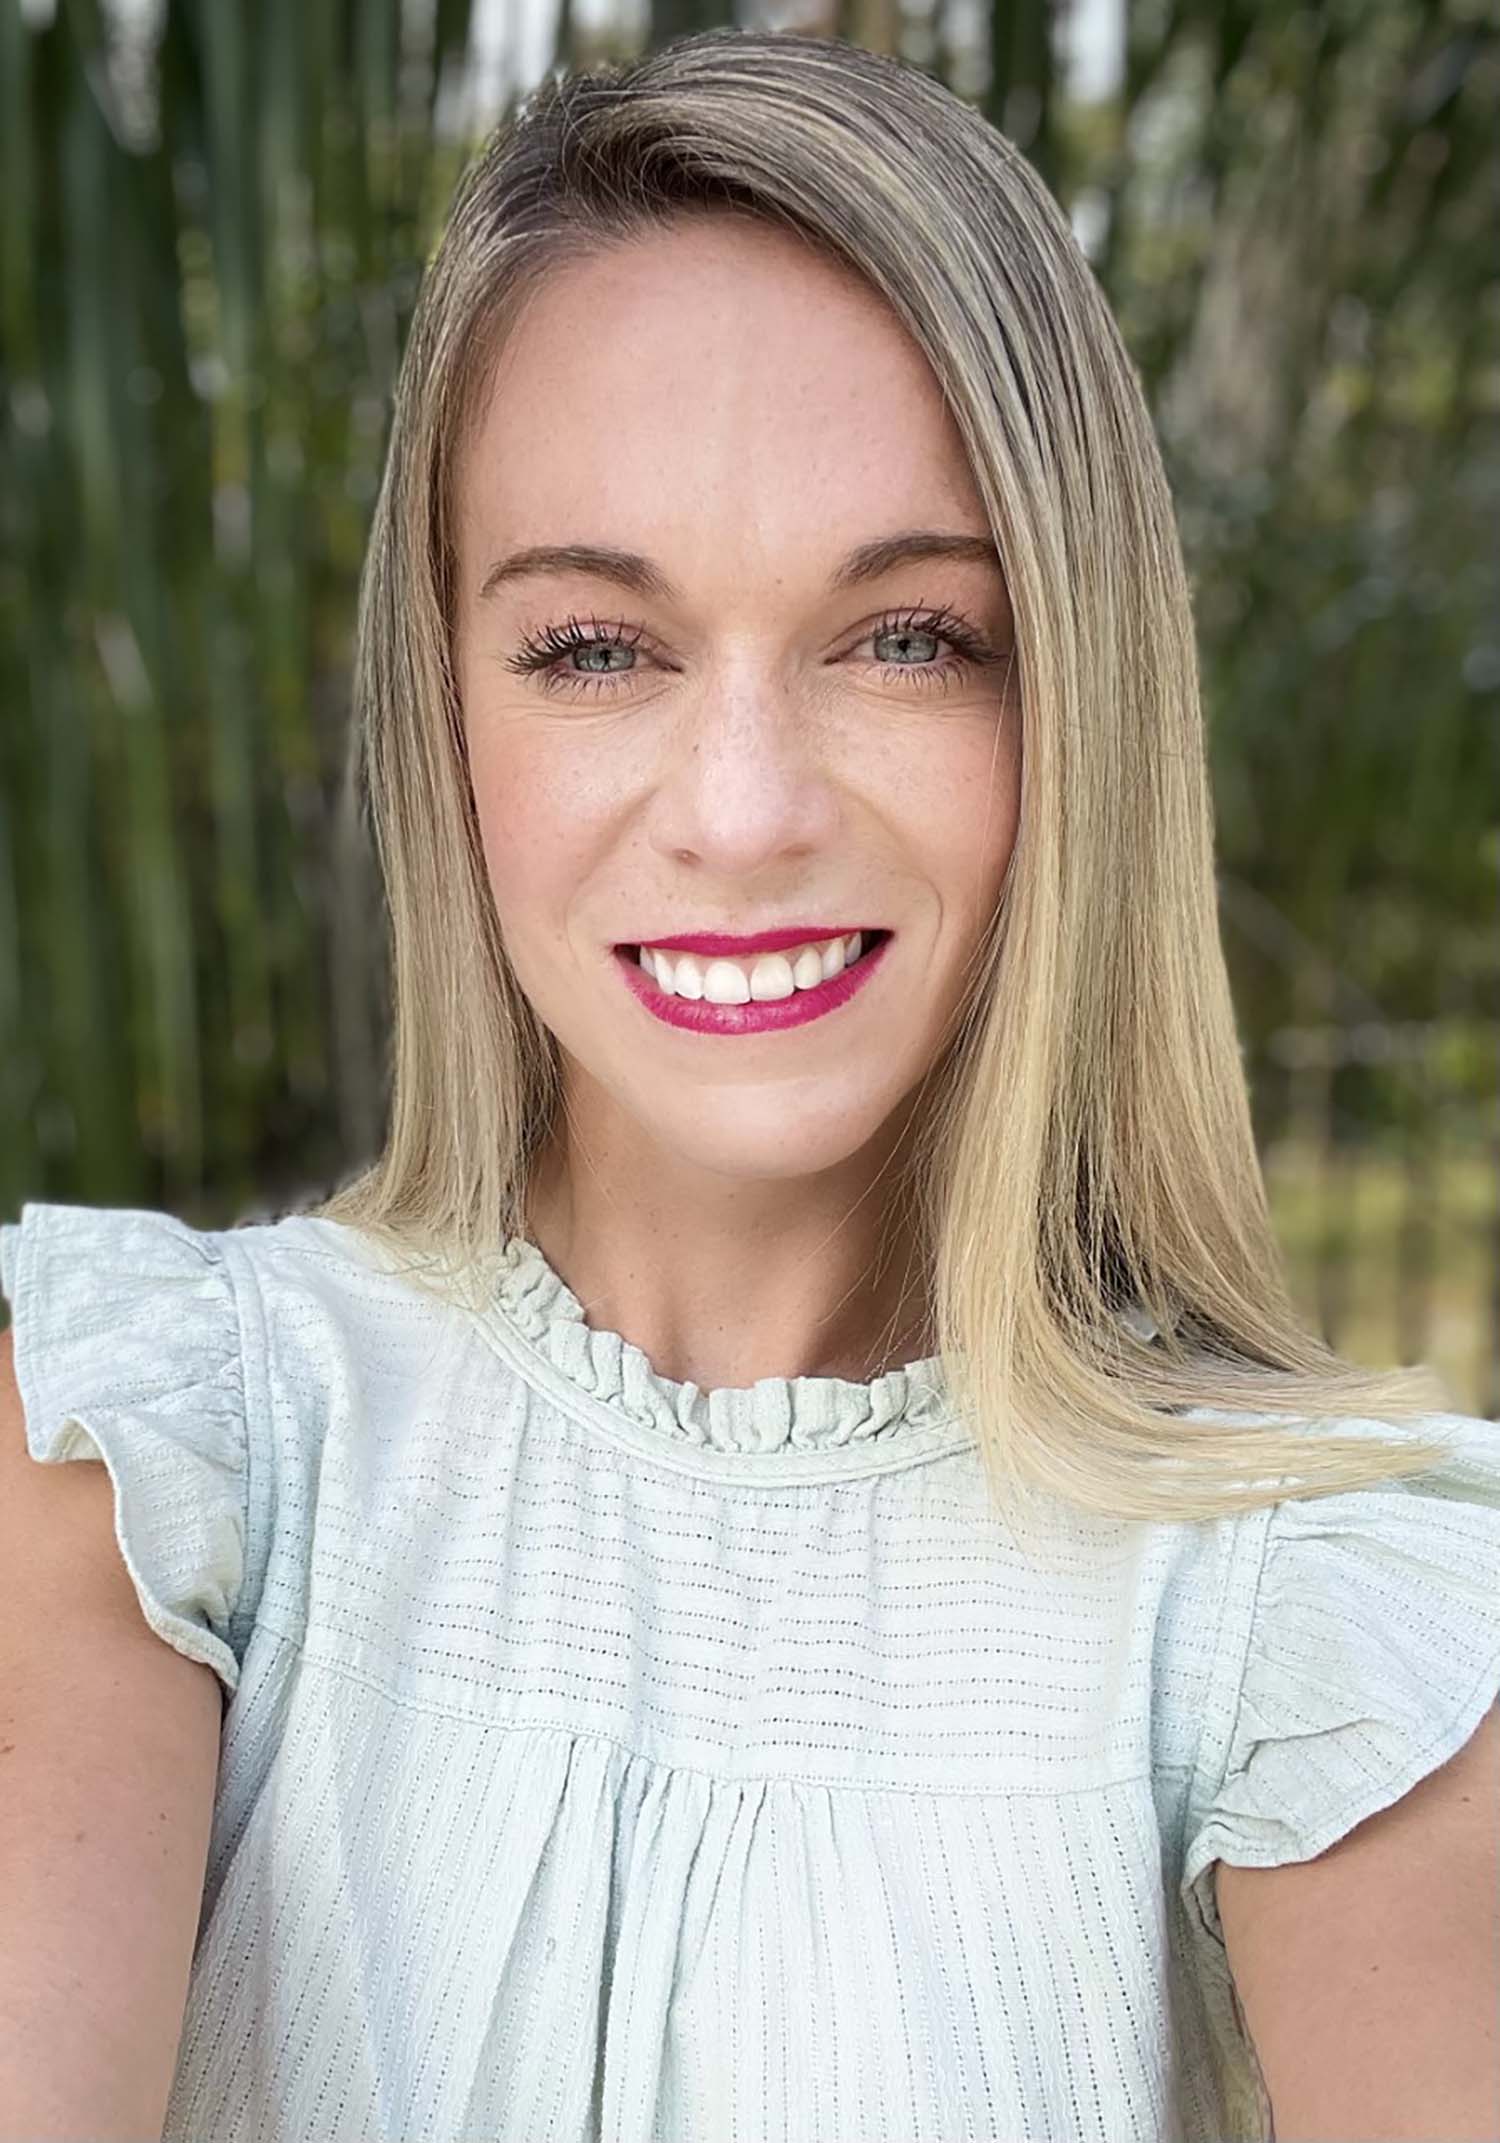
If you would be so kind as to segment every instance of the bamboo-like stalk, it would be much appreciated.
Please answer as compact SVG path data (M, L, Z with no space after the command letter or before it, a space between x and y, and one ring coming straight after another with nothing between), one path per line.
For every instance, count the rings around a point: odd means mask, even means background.
M151 70L156 132L128 127L102 0L60 0L51 20L0 4L0 1211L39 1195L163 1205L213 1216L331 1180L378 1141L384 1106L380 888L344 782L353 597L415 283L470 139L439 130L470 46L471 0L166 0ZM1385 0L1355 51L1340 17L1295 8L1127 11L1127 75L1114 105L1078 109L1053 71L1054 9L960 11L932 0L809 0L798 21L948 64L961 16L986 111L1011 125L1065 199L1089 188L1101 275L1157 409L1195 573L1237 1000L1250 1052L1295 1018L1309 963L1331 950L1366 1022L1426 1015L1425 947L1438 947L1458 1001L1493 1001L1492 899L1499 785L1485 503L1500 480L1487 336L1485 48L1466 16ZM772 13L772 0L655 0L651 37ZM1494 1097L1437 1055L1427 1109L1490 1122ZM589 21L582 56L635 49L642 14L622 9L615 28ZM1396 1064L1350 1088L1374 1128L1398 1106ZM1256 1098L1268 1142L1282 1133L1279 1083Z

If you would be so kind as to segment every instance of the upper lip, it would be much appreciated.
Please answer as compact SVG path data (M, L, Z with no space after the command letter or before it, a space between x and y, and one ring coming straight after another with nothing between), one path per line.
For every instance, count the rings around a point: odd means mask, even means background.
M857 931L873 932L880 927L866 924L802 925L770 930L746 936L736 936L719 933L693 933L646 939L633 942L665 950L732 956L753 952L785 950L793 946L847 937Z

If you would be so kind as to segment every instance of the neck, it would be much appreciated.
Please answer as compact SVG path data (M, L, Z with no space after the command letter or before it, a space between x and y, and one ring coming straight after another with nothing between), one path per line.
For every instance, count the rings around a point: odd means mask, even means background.
M548 1142L536 1158L527 1199L527 1234L579 1299L590 1327L617 1332L642 1349L658 1374L707 1389L748 1386L763 1377L832 1376L862 1382L934 1352L927 1269L900 1197L878 1195L895 1168L867 1166L863 1183L845 1168L795 1183L719 1179L713 1196L659 1156L581 1149L577 1136Z

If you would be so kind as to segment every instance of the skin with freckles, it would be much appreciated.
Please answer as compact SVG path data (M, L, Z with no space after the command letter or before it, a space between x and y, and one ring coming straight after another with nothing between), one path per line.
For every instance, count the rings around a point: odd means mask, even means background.
M455 653L470 771L495 909L520 986L561 1050L566 1107L531 1184L527 1230L583 1301L589 1321L643 1347L657 1372L711 1388L794 1374L867 1378L932 1350L921 1248L901 1236L889 1204L922 1079L942 1051L1016 839L1020 777L1020 700L1010 605L998 557L912 558L840 587L837 569L862 544L915 529L990 538L984 509L934 375L898 320L862 280L776 227L714 215L560 268L531 299L500 352L457 480ZM636 1001L618 968L615 945L703 930L742 934L807 920L893 930L880 972L833 1013L776 1033L704 1036L666 1026ZM645 590L579 567L496 575L523 548L581 544L643 555L657 583Z

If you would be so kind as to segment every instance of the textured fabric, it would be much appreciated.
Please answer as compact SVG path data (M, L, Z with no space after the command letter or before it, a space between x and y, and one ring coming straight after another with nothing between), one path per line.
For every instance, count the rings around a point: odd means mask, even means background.
M1428 1416L1451 1456L1419 1480L1203 1524L1092 1520L1039 1501L1020 1535L994 1509L971 1435L949 1413L935 1362L909 1364L867 1385L805 1377L708 1392L655 1375L640 1349L599 1330L531 1243L511 1243L492 1304L472 1314L423 1293L356 1232L304 1216L203 1233L158 1212L31 1204L0 1235L30 1453L41 1462L101 1458L113 1477L118 1541L151 1627L220 1676L227 1701L205 1896L164 2140L173 2143L1231 2143L1272 2133L1228 1973L1211 1883L1216 1859L1261 1866L1314 1856L1459 1750L1500 1690L1500 1426L1463 1415Z

